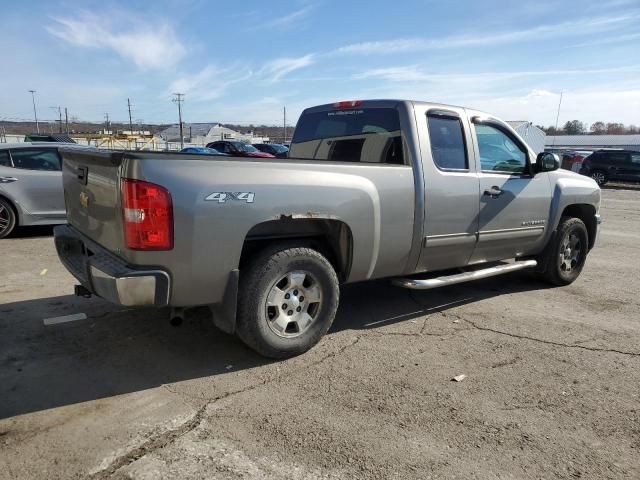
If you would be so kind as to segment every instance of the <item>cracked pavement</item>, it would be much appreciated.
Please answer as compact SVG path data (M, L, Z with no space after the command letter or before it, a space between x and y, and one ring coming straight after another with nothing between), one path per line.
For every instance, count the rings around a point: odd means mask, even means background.
M267 361L250 351L234 338L216 331L204 313L198 310L178 328L169 326L167 311L126 309L97 300L71 297L73 281L56 259L49 229L28 230L19 237L1 241L4 261L0 265L0 478L193 479L554 478L640 478L640 253L640 190L603 190L603 228L598 247L591 253L582 276L570 287L548 288L525 272L426 292L402 290L383 281L345 286L337 319L329 335L308 354L282 362ZM42 318L85 312L88 320L44 327ZM451 382L452 376L467 374L463 382Z

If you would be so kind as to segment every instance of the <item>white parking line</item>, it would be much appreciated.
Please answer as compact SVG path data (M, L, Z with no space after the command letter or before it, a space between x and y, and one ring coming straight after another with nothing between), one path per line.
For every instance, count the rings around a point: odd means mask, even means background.
M83 320L87 319L86 313L78 313L76 314L67 315L65 316L55 317L43 319L43 322L45 326L60 324L75 321Z

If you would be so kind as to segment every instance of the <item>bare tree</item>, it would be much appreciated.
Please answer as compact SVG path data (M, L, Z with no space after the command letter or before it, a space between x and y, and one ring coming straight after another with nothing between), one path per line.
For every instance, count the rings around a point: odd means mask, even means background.
M605 123L601 121L596 121L598 122L595 122L591 125L590 130L593 134L602 134L606 133L606 127Z

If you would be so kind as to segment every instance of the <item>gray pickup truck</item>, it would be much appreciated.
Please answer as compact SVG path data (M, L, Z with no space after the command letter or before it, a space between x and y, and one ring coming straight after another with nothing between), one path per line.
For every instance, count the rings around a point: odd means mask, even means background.
M239 336L246 344L265 356L282 358L300 354L315 345L331 326L338 306L340 284L390 277L394 285L414 289L427 289L529 268L554 285L566 285L577 279L598 236L600 189L592 179L559 169L558 157L547 152L536 155L507 124L491 115L455 106L400 100L345 101L306 109L300 117L291 144L290 159L255 159L167 153L63 150L63 178L68 224L55 228L55 241L61 261L78 280L77 295L94 294L121 305L188 307L208 304L219 329Z

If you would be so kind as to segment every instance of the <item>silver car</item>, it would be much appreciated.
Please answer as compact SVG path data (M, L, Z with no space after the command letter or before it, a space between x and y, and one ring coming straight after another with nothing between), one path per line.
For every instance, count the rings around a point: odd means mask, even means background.
M69 147L69 144L46 142L25 143L0 144L0 239L8 236L17 226L59 224L67 223L63 192L60 156L57 149L61 146Z

